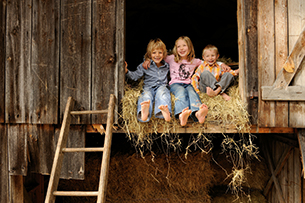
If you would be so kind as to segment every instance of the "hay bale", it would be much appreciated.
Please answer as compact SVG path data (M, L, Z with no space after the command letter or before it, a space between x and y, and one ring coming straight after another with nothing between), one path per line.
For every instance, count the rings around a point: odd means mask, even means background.
M250 160L246 158L243 161L244 166L237 169L236 164L232 163L232 160L228 159L227 155L223 153L215 152L214 157L213 167L215 170L214 183L213 181L214 186L231 186L230 184L234 175L237 176L237 173L240 172L242 176L240 182L240 188L249 188L261 191L264 190L265 186L269 180L270 174L268 167L263 159L257 160L259 159L252 159Z
M213 198L211 202L214 203L245 203L249 202L254 203L266 203L268 202L261 192L262 191L255 190L250 192L248 193L250 194L246 194L244 193L243 195L237 196L234 194L227 193L223 193L223 195L219 195Z
M213 171L210 164L211 156L201 153L191 153L186 160L174 153L169 156L163 154L155 155L153 159L151 155L146 155L142 158L139 154L127 155L117 155L112 157L110 163L110 168L108 180L107 195L107 202L117 203L115 202L171 202L210 203L209 189L212 183L213 177ZM100 162L101 157L97 156L86 157L85 181L75 180L61 180L59 186L59 190L75 190L84 191L97 190ZM73 202L96 202L96 197L63 197L63 202L68 203Z

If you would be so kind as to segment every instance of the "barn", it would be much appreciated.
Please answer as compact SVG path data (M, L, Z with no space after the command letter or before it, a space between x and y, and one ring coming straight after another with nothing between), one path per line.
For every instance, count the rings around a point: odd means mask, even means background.
M128 170L136 170L134 166L144 163L127 154L134 150L126 138L125 132L121 127L122 101L124 97L125 84L124 60L134 67L142 62L149 39L160 37L170 50L177 38L183 34L192 38L197 58L205 45L211 43L219 47L220 54L232 58L238 65L240 70L238 87L241 100L250 116L250 133L256 137L255 142L259 149L260 163L267 165L263 177L267 181L259 189L266 202L305 202L304 196L305 126L305 67L304 62L305 50L305 3L301 0L253 0L207 1L191 0L187 2L179 0L149 0L144 2L119 0L3 0L1 5L0 25L0 87L1 91L0 104L0 202L44 202L47 195L47 189L52 177L64 179L73 184L86 179L85 173L94 169L86 163L87 155L84 151L62 157L57 151L59 140L64 136L69 147L78 148L105 143L100 135L104 127L112 136L112 152L119 152L126 162L117 162L116 170L123 174ZM110 202L216 202L218 194L209 187L210 192L205 199L180 198L176 195L174 199L166 198L159 194L159 198L148 196L121 199L105 198ZM241 132L233 127L207 123L204 133L217 137L224 134L229 137ZM178 127L174 132L187 138L199 132L189 124L187 127ZM120 183L116 186L109 185L111 192L118 196L120 190L120 184L131 191L140 190L134 180L133 187ZM199 169L204 165L195 165L205 158L194 153L188 166ZM55 159L62 160L62 168L52 175L52 166ZM189 186L193 191L187 194L203 194L204 192L194 186ZM108 183L117 181L110 169ZM118 158L110 156L110 166ZM108 108L108 115L100 114ZM179 175L190 168L183 168ZM166 190L159 178L159 184ZM88 196L98 196L96 192ZM106 180L109 171L106 167ZM211 31L208 26L216 27ZM185 174L189 179L192 174ZM189 181L180 185L188 185ZM252 191L250 186L246 191ZM146 169L137 173L150 170Z

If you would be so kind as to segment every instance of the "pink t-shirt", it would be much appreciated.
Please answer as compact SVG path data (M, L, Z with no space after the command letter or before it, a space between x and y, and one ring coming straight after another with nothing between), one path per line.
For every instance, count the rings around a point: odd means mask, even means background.
M181 83L190 84L191 82L191 78L196 67L197 67L203 62L199 59L195 58L190 62L186 61L187 60L182 60L182 62L178 63L174 61L174 55L170 55L166 57L165 60L170 66L170 75L171 79L169 83L169 85L173 84L174 83Z

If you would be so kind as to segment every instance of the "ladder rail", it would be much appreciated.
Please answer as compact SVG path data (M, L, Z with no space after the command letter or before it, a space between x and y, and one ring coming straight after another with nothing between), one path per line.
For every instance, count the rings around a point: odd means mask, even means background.
M97 199L97 203L105 203L106 199L106 192L108 179L109 169L109 164L111 148L112 136L112 130L114 117L115 97L116 96L112 95L110 97L108 109L107 122L105 136L104 146L104 150L102 159L100 177L98 195Z
M55 153L49 181L46 198L45 199L45 203L54 203L55 201L55 195L54 197L53 192L57 189L59 181L59 176L60 176L63 159L62 148L64 148L66 145L68 137L71 120L71 116L70 112L73 108L74 106L74 102L72 98L73 97L69 97L67 103L64 114L62 125L59 136Z

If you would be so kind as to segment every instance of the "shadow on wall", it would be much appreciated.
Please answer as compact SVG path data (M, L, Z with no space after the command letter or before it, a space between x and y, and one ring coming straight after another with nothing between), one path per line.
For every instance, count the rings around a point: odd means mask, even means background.
M177 38L184 35L190 37L194 45L196 57L201 58L203 48L208 44L213 44L217 46L220 53L220 57L230 58L234 61L238 62L238 45L237 8L237 0L216 0L212 1L202 0L191 0L187 1L181 0L148 0L141 2L134 0L127 0L126 5L126 59L131 70L134 70L143 60L144 55L146 51L146 47L150 39L159 38L166 44L168 50L172 49Z

